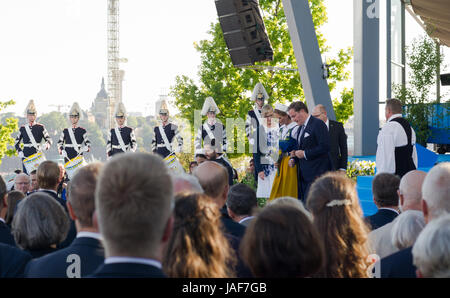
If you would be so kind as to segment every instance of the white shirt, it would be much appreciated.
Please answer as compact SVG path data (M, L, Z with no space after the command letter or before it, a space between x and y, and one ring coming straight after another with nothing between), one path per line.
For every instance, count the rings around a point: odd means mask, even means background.
M162 270L162 266L160 262L152 259L141 258L131 257L107 257L104 262L105 264L122 263L132 263L148 265L156 267Z
M326 123L325 121L328 131L329 129L329 121L328 117Z
M76 238L85 237L92 238L96 239L100 241L102 240L101 234L99 233L90 232L84 231L82 231L77 233Z
M376 155L376 165L377 173L385 172L390 173L395 173L395 147L399 147L407 145L407 137L406 133L401 125L397 122L391 120L395 118L402 117L402 114L393 114L388 120L379 133L377 141L378 145ZM418 161L416 147L415 148L416 140L416 135L413 128L411 127L412 134L411 138L411 142L413 146L413 152L412 156L414 163L417 169Z
M241 224L246 221L254 218L256 216L250 216L246 217L239 221L239 224Z
M2 222L6 224L5 220L4 219L0 217L0 222Z

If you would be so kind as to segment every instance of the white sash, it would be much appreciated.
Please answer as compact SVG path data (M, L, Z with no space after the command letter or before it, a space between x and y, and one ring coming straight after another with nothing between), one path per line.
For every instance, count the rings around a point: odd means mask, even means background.
M214 139L215 139L215 137L210 128L209 129L209 125L206 123L205 122L203 126L208 135L211 140ZM216 123L217 125L217 122Z
M76 141L76 139L73 132L72 128L67 128L68 130L69 135L74 149L77 153L78 156L80 153L79 146L77 145L79 145Z
M115 129L115 133L118 140L120 146L123 151L126 152L126 147L123 140L118 128L117 126Z
M261 115L259 111L257 111L259 110L254 108L253 110L257 118L260 125L262 124L261 121Z
M161 124L158 128L159 128L160 133L162 137L166 148L171 152L172 152L172 147L169 141L168 140L168 139L162 126Z
M40 145L38 148L38 144L37 144L35 139L28 125L25 125L25 130L33 146L38 152L41 151L40 149Z

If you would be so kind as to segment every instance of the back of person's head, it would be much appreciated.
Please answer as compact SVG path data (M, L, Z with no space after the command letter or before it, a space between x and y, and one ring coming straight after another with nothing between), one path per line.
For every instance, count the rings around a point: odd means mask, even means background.
M116 255L145 257L157 254L159 249L170 217L173 200L173 188L171 178L167 168L162 158L154 154L142 153L124 153L114 157L103 166L98 179L95 198L96 208L100 232L104 239L106 256Z
M400 100L394 98L386 100L386 109L388 109L390 110L392 114L401 114L402 112L402 104Z
M420 272L421 276L429 278L450 278L450 214L445 214L427 224L426 226L420 234L415 243L412 250L414 264Z
M393 226L391 232L391 237L392 245L400 250L407 248L412 246L416 240L418 236L425 226L425 221L422 212L417 210L408 210L401 213L393 222Z
M442 215L450 212L450 162L443 162L445 163L440 163L432 168L428 173L423 183L422 189L422 193L423 199L426 203L428 211L426 220L429 221L437 218Z
M7 187L5 182L2 176L0 176L0 211L4 206L4 200L5 196L7 193Z
M79 169L68 185L68 190L67 195L69 203L77 220L82 227L93 227L92 217L95 210L95 192L97 180L102 166L102 163L92 163L80 169Z
M362 218L363 214L359 202L354 181L341 174L334 172L329 172L318 178L311 186L308 194L306 206L311 212L314 218L314 224L318 229L320 235L326 248L326 253L325 266L318 276L323 277L367 277L366 269L368 252L366 244L369 230Z
M235 261L232 249L231 248L221 229L222 225L220 219L221 215L215 203L207 195L196 193L185 193L177 195L175 199L174 218L174 227L163 258L163 267L165 272L169 277L184 278L215 278L234 277L233 266Z
M216 205L218 203L222 204L221 208L226 201L226 195L223 199L224 192L228 192L228 173L224 166L223 166L218 163L210 161L206 161L197 166L193 173L198 179L203 189L205 194L209 196L216 201Z
M7 211L6 215L5 222L10 225L12 222L13 218L16 208L17 204L26 196L20 191L13 190L15 191L9 191L7 198Z
M409 209L417 210L421 210L422 192L422 188L423 182L426 176L426 172L418 170L414 170L409 172L402 177L400 181L399 187L399 191L400 207L402 211L411 210Z
M319 234L308 217L297 208L289 206L274 206L266 206L255 218L249 225L241 242L240 250L242 259L249 267L255 277L266 278L307 277L311 276L319 271L323 263L324 254L323 247Z
M203 191L202 187L199 182L197 177L189 174L183 173L171 173L174 190L175 195L176 194L184 192L199 193L203 193Z
M296 208L297 208L301 211L312 221L313 217L311 213L305 208L303 203L299 199L287 196L283 197L280 197L275 199L271 201L266 205L271 206L271 205L284 206L290 206Z
M44 189L52 189L56 188L60 181L59 179L60 175L60 170L58 164L52 161L43 161L39 166L37 170L37 181L39 188Z
M233 185L230 189L228 193L227 201L226 205L233 213L239 216L246 215L251 215L253 209L257 207L257 201L256 192L251 188L245 184L239 183L240 184Z
M12 231L16 244L23 249L32 250L44 249L56 244L61 243L66 237L69 230L70 222L66 212L62 206L53 198L49 195L43 192L37 192L28 196L19 202L17 210L12 223Z
M399 189L400 179L399 177L393 174L387 173L378 173L374 178L372 184L372 190L375 202L378 207L387 207L398 206L398 194L397 190Z

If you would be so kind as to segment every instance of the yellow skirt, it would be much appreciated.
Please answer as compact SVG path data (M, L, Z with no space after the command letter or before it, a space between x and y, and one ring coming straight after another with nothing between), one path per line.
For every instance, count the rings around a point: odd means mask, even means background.
M287 196L295 198L298 198L297 170L297 164L293 168L289 167L289 156L284 156L280 164L276 174L275 179L273 183L269 200L272 200L281 197Z

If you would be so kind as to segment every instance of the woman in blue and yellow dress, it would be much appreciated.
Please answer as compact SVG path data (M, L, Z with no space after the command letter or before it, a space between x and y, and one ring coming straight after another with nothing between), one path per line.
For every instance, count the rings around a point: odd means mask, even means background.
M287 196L295 198L298 198L297 175L297 165L291 168L288 164L290 159L289 152L295 149L296 145L295 139L291 138L291 131L298 125L292 121L287 113L288 111L288 106L281 104L276 104L275 107L274 114L279 120L280 127L279 136L279 157L277 163L277 172L273 184L269 200Z

